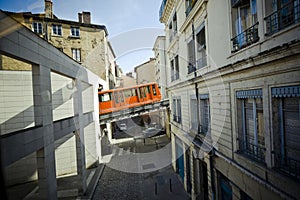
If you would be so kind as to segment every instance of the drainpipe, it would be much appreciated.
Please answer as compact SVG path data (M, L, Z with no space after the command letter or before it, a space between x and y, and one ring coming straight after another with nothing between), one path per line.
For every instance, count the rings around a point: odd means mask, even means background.
M210 171L211 181L212 195L211 199L214 200L215 198L215 178L213 170L213 157L215 153L214 148L212 148L211 152L209 154Z

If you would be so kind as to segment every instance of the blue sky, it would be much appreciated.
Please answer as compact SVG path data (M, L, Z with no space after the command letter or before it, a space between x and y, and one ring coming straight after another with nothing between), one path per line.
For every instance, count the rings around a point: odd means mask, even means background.
M164 34L163 30L164 26L159 21L159 10L162 0L52 0L54 13L59 18L76 21L78 20L78 12L87 11L91 12L92 23L105 25L107 27L109 34L109 39L113 46L115 52L117 56L116 61L120 65L124 72L133 71L134 66L136 66L148 60L153 56L152 48L156 38L156 36ZM0 0L0 9L8 11L19 12L29 11L33 13L40 13L44 12L44 0Z

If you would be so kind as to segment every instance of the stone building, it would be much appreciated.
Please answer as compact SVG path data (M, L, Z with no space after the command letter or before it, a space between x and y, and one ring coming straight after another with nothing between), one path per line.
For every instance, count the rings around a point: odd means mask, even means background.
M5 12L9 15L56 47L70 57L94 73L107 82L107 85L103 89L111 89L115 87L117 74L117 66L115 62L115 55L111 45L107 38L108 32L104 25L91 24L91 12L86 12L78 13L78 21L71 21L57 18L53 11L53 4L51 0L45 0L45 13L33 14L30 12L12 13L14 12ZM3 64L2 68L8 66L11 68L20 68L20 66L15 64L13 65L9 64L5 65L5 63L10 62L5 55L2 59L4 64ZM26 67L22 64L22 69L28 69Z
M136 73L136 81L137 85L139 84L143 84L148 83L155 82L156 78L155 77L155 58L150 58L149 61L146 62L139 65L134 68L134 72Z
M251 0L163 0L160 9L160 22L165 24L166 42L166 61L168 90L171 109L171 132L173 151L174 168L180 176L186 189L191 195L192 199L300 199L299 187L300 173L300 125L299 117L300 87L300 43L299 24L300 4L299 0L265 0L261 1Z
M155 71L156 81L158 84L160 88L160 91L162 95L162 99L168 98L167 97L167 90L166 92L167 85L166 78L165 78L167 75L166 63L166 59L165 40L165 36L158 36L154 44L153 50L155 58Z

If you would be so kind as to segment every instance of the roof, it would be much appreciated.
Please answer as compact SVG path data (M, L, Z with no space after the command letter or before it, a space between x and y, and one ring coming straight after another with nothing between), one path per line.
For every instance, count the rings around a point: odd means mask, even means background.
M61 19L57 18L54 14L53 17L54 18L46 18L44 13L32 14L34 13L28 12L18 12L2 11L5 13L10 16L21 16L25 19L29 18L33 18L35 20L39 20L47 22L52 22L57 23L66 24L83 27L100 29L105 31L106 37L108 34L108 32L105 25L90 24L73 21Z

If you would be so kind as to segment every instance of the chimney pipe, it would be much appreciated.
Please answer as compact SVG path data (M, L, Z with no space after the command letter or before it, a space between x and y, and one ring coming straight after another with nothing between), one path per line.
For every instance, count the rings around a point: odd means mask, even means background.
M45 0L45 10L44 8L45 13L45 17L48 18L53 18L53 4L51 0Z
M78 13L78 21L81 23L90 24L91 22L91 13L89 12L85 12L83 11L82 13Z

